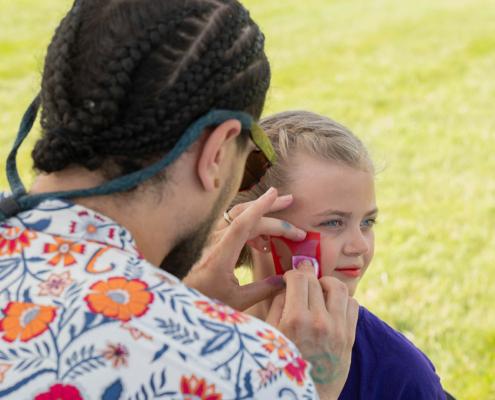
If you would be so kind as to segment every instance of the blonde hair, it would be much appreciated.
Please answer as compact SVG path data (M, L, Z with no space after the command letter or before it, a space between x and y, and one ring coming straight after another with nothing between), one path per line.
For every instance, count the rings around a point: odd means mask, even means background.
M269 137L278 157L276 164L268 170L263 180L254 188L247 192L237 194L232 203L232 207L238 204L255 200L265 193L271 187L276 187L280 195L290 194L291 178L290 180L291 164L295 154L304 153L319 160L375 173L375 167L367 150L361 141L348 129L330 118L307 111L286 111L272 115L261 120L260 124ZM245 246L236 265L252 266L252 257L248 246Z

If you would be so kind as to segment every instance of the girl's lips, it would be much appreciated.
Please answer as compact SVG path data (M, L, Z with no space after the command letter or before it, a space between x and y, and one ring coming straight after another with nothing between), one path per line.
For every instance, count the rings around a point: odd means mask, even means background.
M350 277L355 278L360 276L361 274L361 268L359 267L343 267L345 268L341 268L334 270L348 277Z

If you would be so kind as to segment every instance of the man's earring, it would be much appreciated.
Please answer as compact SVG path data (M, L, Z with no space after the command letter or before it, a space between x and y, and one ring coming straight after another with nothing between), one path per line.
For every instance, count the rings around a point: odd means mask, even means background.
M219 188L220 186L220 181L219 179L215 179L214 182L214 186L215 188Z

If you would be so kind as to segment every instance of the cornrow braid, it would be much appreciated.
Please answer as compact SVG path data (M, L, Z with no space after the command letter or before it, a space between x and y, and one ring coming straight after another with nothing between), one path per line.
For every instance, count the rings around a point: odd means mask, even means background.
M93 98L86 100L86 108L97 118L102 115L107 121L107 124L101 123L93 127L93 131L97 128L113 123L118 113L118 107L126 98L129 93L132 89L132 74L138 66L141 60L155 48L160 45L165 38L175 41L182 40L175 30L180 30L180 25L184 23L183 19L187 16L192 16L199 17L205 12L210 10L211 6L207 4L200 7L190 7L182 10L170 17L168 21L159 22L148 28L140 34L138 38L130 41L126 44L124 48L116 52L116 59L110 62L108 66L107 74L99 80L101 86L92 93Z
M46 110L43 114L41 122L46 124L46 112L50 107L59 112L52 116L56 118L55 123L60 123L64 120L70 120L71 105L68 99L68 85L65 79L70 78L70 60L76 39L76 34L81 22L81 0L74 2L74 6L71 11L62 21L55 34L54 38L49 46L45 64L44 78L42 82L42 100ZM43 90L53 85L53 90Z
M45 66L41 95L43 106L41 118L41 127L46 130L49 125L47 118L49 114L51 119L50 124L57 126L47 136L43 142L39 141L36 145L33 153L50 154L52 164L66 166L65 160L73 158L75 154L71 147L69 132L62 128L63 121L70 122L72 114L72 108L68 98L68 89L71 71L70 60L76 39L76 34L81 22L81 0L77 0L68 15L62 20L60 25L56 30L54 37L49 46L45 62Z
M173 102L174 97L169 92L167 97L157 100L155 107L142 110L137 110L135 118L126 118L124 124L114 124L110 129L103 131L95 141L95 147L115 149L113 154L122 155L132 155L132 152L126 152L125 149L136 149L136 140L149 141L149 136L142 136L143 131L155 128L158 124L163 122L168 113L166 102ZM167 24L159 24L155 30L155 26L149 30L149 38L141 37L141 47L150 48L161 44L160 34L166 35L174 47L184 46L184 40L178 33L191 26L184 21L175 22L173 17ZM115 86L111 89L122 97L126 96L130 97L133 93L118 85L127 85L130 81L129 75L132 63L129 59L136 42L134 41L127 46L131 48L119 52L121 59L112 62L110 72L115 73L116 77L107 77L107 82L116 82ZM200 17L203 12L211 10L211 5L206 4L200 9L196 9L191 13L181 12L178 17L192 16ZM163 135L155 133L153 136L159 141L163 141ZM187 82L179 82L174 86L187 87ZM171 56L170 49L162 54ZM139 149L141 153L147 153L146 149ZM175 94L175 99L181 95ZM127 142L121 140L125 138ZM160 149L154 148L155 151Z
M245 9L235 0L142 0L138 2L130 0L77 0L57 30L47 53L42 86L42 121L43 135L33 150L35 168L47 172L59 171L71 164L79 164L91 170L99 168L106 159L112 159L119 167L118 175L142 168L171 149L188 126L211 109L229 109L249 112L255 119L259 119L270 80L270 68L264 52L264 37Z
M71 70L68 59L70 45L75 39L74 33L78 21L75 17L80 11L81 7L76 2L74 8L62 22L50 46L58 48L52 56L49 47L46 64L50 63L49 56L57 57L54 63L55 68L45 70L47 74L46 85L49 86L55 82L54 94L62 96L56 100L59 107L54 109L64 116L59 120L53 119L60 124L48 132L48 141L39 141L34 148L33 157L42 158L47 156L51 151L60 157L56 159L51 158L48 162L55 167L45 171L50 172L62 169L71 161L85 160L85 165L90 169L96 169L102 164L102 158L94 150L87 138L98 130L113 123L118 113L118 106L124 99L130 88L130 76L144 54L150 51L153 44L159 45L161 41L161 36L173 31L183 18L190 13L198 10L190 8L181 10L171 17L166 24L155 24L142 33L138 39L130 41L126 46L117 53L117 60L112 62L108 66L108 73L104 77L99 79L100 87L90 93L90 98L84 100L81 107L77 109L66 99L67 92L63 85L63 72L70 76ZM46 117L42 117L42 127L46 127ZM203 6L202 11L208 11L212 6ZM47 104L43 110L48 110L52 104ZM41 91L49 97L50 91Z
M234 59L224 65L210 56L191 66L190 70L198 72L195 76L187 70L157 103L160 108L149 108L143 111L143 115L147 116L128 121L124 126L117 125L113 127L117 140L103 145L115 150L114 154L132 156L137 156L155 151L165 151L170 149L177 139L167 134L172 131L182 131L194 120L210 108L226 108L232 100L232 93L229 100L218 99L215 105L215 95L228 81L241 72L259 56L263 48L263 37L260 31L255 39L255 43L252 48L248 47ZM213 54L219 57L225 53L222 49L232 45L239 31L239 25L235 19L229 28L235 33L231 35L224 33L223 41L213 42L205 54ZM238 105L237 109L243 110L252 98L252 94L249 99L235 96ZM119 141L118 132L128 132L128 137L137 139L124 142ZM268 78L262 86L266 91ZM255 88L249 88L246 92L253 93ZM143 136L142 131L147 129L148 135ZM172 120L166 117L173 114ZM162 139L170 137L170 141ZM205 82L205 86L198 86Z
M218 102L217 107L220 109L225 108L229 106L236 109L241 109L245 107L245 105L250 103L250 102L266 93L269 87L270 83L270 77L268 77L260 82L257 86L253 87L249 87L240 92L232 92L227 96L223 99Z

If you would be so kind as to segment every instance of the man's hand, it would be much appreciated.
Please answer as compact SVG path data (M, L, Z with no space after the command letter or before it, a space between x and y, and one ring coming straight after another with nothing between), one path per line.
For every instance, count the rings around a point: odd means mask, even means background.
M347 286L335 278L325 277L318 280L315 274L314 269L309 260L303 260L299 265L297 270L288 271L284 276L287 286L287 291L276 296L268 315L266 321L286 335L298 348L301 352L303 357L313 365L311 375L321 399L338 399L348 376L351 360L351 354L354 341L359 309L358 301L348 296Z
M285 283L282 277L277 276L243 286L240 285L233 271L241 251L246 242L255 242L261 235L272 236L283 236L291 240L300 241L305 238L306 232L300 230L284 221L263 216L269 213L282 210L292 205L292 196L277 197L276 189L270 189L267 193L255 201L238 205L228 212L233 221L230 226L223 218L218 224L217 229L214 233L212 243L205 251L201 259L191 270L183 281L187 285L196 289L205 295L219 300L238 310L242 311L261 301L274 295L285 288Z

